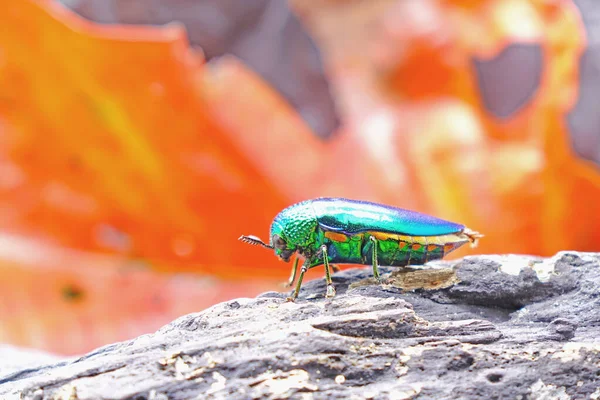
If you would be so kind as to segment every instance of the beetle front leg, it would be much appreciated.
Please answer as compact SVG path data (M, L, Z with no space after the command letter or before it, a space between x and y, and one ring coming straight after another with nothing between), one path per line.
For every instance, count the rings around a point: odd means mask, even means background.
M299 261L299 257L296 256L292 267L292 271L290 276L287 282L285 284L284 282L284 287L286 287L288 288L292 286L296 278L297 273L297 269Z
M326 296L326 298L330 298L335 296L336 293L335 288L333 285L331 276L329 260L328 261L327 246L322 244L321 249L323 256L325 271L325 277L327 285Z
M292 296L287 297L286 301L293 302L295 301L299 294L299 293L304 276L307 271L310 264L310 259L306 258L301 268L299 277L298 278L294 292L293 292Z
M377 240L375 237L371 236L370 235L369 239L372 243L372 261L373 275L375 279L379 282L381 282L381 280L378 268L378 261L377 250L378 252Z

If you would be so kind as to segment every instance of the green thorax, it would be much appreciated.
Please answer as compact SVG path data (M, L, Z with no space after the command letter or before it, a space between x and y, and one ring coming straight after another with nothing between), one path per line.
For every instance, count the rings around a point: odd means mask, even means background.
M308 200L291 206L283 210L275 217L271 226L270 237L272 242L274 235L278 235L288 243L288 248L310 248L314 246L317 240L317 229L318 223L312 207L312 201Z

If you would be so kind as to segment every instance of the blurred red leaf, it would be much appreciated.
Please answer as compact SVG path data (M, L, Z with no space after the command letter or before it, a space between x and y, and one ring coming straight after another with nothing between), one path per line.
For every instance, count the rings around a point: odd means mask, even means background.
M0 318L0 341L17 345L31 346L65 354L83 353L103 344L126 339L154 331L164 324L182 315L204 309L216 303L236 297L253 296L258 292L277 287L275 282L262 279L250 279L234 281L188 274L180 275L157 273L147 262L114 255L101 255L59 248L3 234L0 238Z
M326 52L346 125L328 141L318 140L290 106L256 75L232 57L205 64L201 55L191 50L180 27L108 27L87 22L49 0L8 2L0 16L0 201L0 230L7 235L0 254L3 336L7 341L69 352L151 330L177 315L207 306L211 302L272 288L290 272L270 252L236 242L240 234L256 234L266 239L273 215L292 202L319 196L359 198L409 208L459 222L486 234L478 249L455 252L453 258L474 252L552 254L562 249L598 250L600 219L596 204L600 195L600 173L572 152L564 119L577 99L577 60L585 44L578 15L569 2L487 0L483 8L470 1L400 1L394 9L386 2L328 3L324 9L307 2L311 20ZM484 106L471 61L494 59L511 43L533 43L546 53L540 86L514 115L501 120ZM213 284L187 274L184 282L162 272L195 272L218 278ZM413 16L428 21L399 30L396 21L412 21ZM64 344L65 326L76 339ZM380 37L368 34L374 25Z
M172 269L181 263L201 271L197 264L244 265L246 257L232 245L240 234L258 226L267 227L274 213L287 204L280 191L238 149L234 142L244 131L229 134L212 116L203 91L203 81L206 75L202 57L188 48L183 30L175 26L162 28L104 27L85 21L52 2L10 2L0 17L2 58L0 82L3 139L0 166L5 173L0 188L0 229L70 247L96 251L105 251L173 262ZM306 130L299 119L287 123L287 134L296 126ZM254 92L254 102L264 95ZM261 261L273 261L265 255Z

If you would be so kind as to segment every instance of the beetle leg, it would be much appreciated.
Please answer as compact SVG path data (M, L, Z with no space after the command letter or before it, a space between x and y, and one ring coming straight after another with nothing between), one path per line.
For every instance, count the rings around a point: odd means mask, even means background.
M299 277L298 278L295 289L292 295L285 300L293 303L295 300L298 296L304 276L307 271L310 264L310 259L306 258L301 268Z
M377 245L377 240L375 237L371 236L369 238L373 244L372 253L372 261L373 275L376 280L380 282L381 280L378 268Z
M335 273L341 271L340 267L334 264L330 264L331 270Z
M325 271L325 277L327 285L326 296L326 298L330 298L335 296L336 292L332 282L330 268L327 251L327 246L322 244L321 248L323 256Z
M288 288L292 286L296 278L297 273L297 269L299 261L299 257L296 257L293 264L292 269L291 275L286 283L284 283L284 287L286 287Z

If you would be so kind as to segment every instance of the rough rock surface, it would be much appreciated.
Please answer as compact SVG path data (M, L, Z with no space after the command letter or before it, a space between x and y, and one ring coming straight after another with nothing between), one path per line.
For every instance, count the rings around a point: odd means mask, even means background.
M385 269L387 282L381 285L373 282L368 268L353 269L334 274L337 296L326 300L324 280L306 282L297 303L285 302L286 293L268 292L254 299L239 299L220 304L200 313L183 316L155 333L126 342L110 345L78 358L0 373L0 398L57 399L372 399L600 399L600 254L564 252L550 259L519 256L479 256L407 270Z
M33 369L46 364L60 361L60 357L46 353L42 351L16 347L7 345L0 345L0 377L5 376L24 369Z

